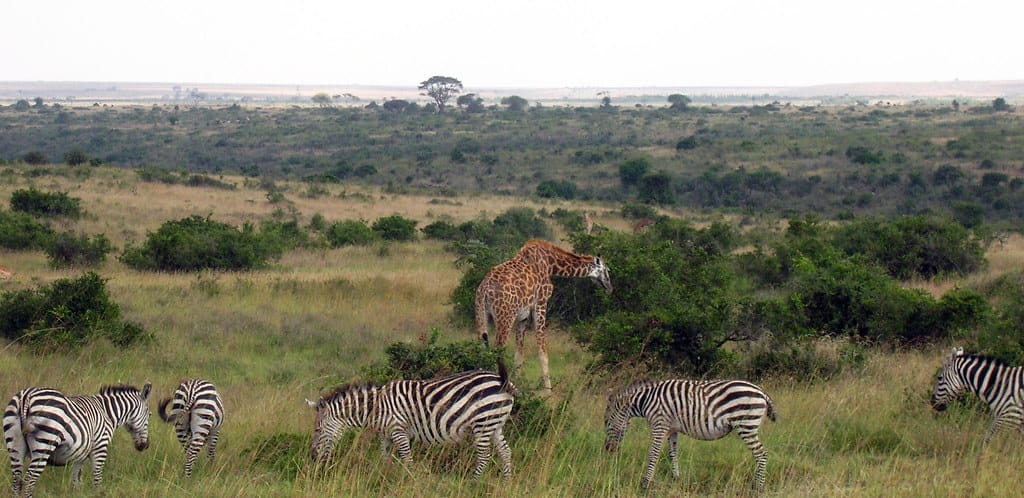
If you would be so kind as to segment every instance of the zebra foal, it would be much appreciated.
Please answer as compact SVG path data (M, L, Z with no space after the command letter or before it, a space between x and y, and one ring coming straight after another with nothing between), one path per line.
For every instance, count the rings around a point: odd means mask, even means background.
M325 461L330 457L335 443L343 431L354 428L368 427L378 432L384 454L388 455L392 444L397 448L398 456L406 463L411 462L410 441L418 440L428 444L457 443L469 435L474 437L476 460L473 475L478 479L495 449L501 462L503 476L511 476L511 451L503 435L503 427L511 412L517 390L510 382L504 364L499 360L497 374L489 371L471 371L431 380L395 380L380 386L370 384L342 386L315 402L307 399L307 403L316 413L311 455L315 461Z
M147 401L152 385L147 383L142 389L124 385L103 387L96 396L66 396L55 389L34 387L22 390L9 401L3 419L3 427L12 473L12 489L15 496L31 497L39 475L47 465L62 466L72 463L74 484L80 483L82 468L86 460L91 460L94 484L100 484L111 438L117 428L125 425L132 436L136 450L143 451L148 447L148 425L150 414ZM30 461L25 470L25 458Z
M177 387L172 398L165 398L160 403L158 412L162 420L169 423L174 423L176 436L186 453L184 472L186 478L191 477L193 466L202 447L206 445L209 459L214 458L220 430L224 416L224 409L220 395L213 384L205 380L191 379L183 382ZM167 410L167 405L171 406L169 414Z
M1016 427L1020 431L1024 433L1024 366L1012 367L1000 360L989 357L965 354L962 348L956 348L946 359L937 376L935 387L930 401L933 409L940 412L945 410L948 404L965 392L971 391L987 403L995 418L994 422L987 431L983 441L986 445L999 429Z
M631 419L640 416L648 421L651 431L651 443L648 460L642 483L643 488L649 487L664 443L667 437L674 477L679 477L677 436L681 433L695 439L708 441L719 439L735 431L751 451L756 461L755 484L759 491L764 488L767 453L758 436L758 431L765 416L774 421L776 417L774 406L768 395L755 385L744 381L688 380L668 380L659 382L641 381L610 393L605 414L606 450L615 451L623 439Z

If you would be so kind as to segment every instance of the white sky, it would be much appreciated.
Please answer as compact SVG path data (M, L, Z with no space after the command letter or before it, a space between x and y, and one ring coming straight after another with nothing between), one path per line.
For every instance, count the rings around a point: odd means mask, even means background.
M765 86L887 81L1024 80L1024 0L923 1L749 0L516 0L301 0L281 1L175 0L164 2L141 0L7 0L0 7L0 81L96 81L198 83L246 83L413 86L435 74L458 78L466 87L513 87Z

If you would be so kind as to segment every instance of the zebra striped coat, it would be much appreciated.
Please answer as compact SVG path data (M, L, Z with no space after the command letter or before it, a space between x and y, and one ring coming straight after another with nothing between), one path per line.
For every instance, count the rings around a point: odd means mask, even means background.
M987 403L995 418L994 422L987 431L984 440L985 444L1002 428L1015 428L1024 433L1024 372L1024 366L1012 367L997 359L988 357L964 354L963 348L956 348L945 361L938 375L931 401L932 407L937 411L944 411L948 404L965 392L971 391Z
M758 387L745 381L689 380L668 380L659 382L641 381L609 394L605 416L606 436L606 450L615 451L624 437L630 420L635 417L646 418L651 428L651 445L646 469L642 482L644 489L650 485L664 442L668 439L673 475L679 477L677 437L680 433L699 440L715 440L735 431L752 452L756 462L755 483L759 491L764 487L767 453L757 435L764 416L774 421L776 416L772 400Z
M134 441L135 448L140 452L148 447L148 426L150 411L146 402L152 386L147 383L141 391L133 386L104 386L96 396L67 396L54 389L33 387L22 390L11 399L5 411L3 425L12 473L12 488L16 497L23 492L25 497L30 497L39 476L47 464L59 466L73 464L74 483L80 483L83 464L88 459L92 461L94 484L100 484L111 438L117 427L126 426ZM26 471L24 467L26 457L29 461Z
M343 431L359 427L369 427L379 433L384 453L388 454L392 444L396 447L399 457L407 463L411 461L410 442L416 440L429 444L458 442L470 434L474 437L476 458L473 476L479 477L495 449L501 461L503 476L511 476L511 452L501 431L511 412L517 391L509 381L505 366L499 361L499 372L471 371L431 380L397 380L381 385L353 385L341 387L315 402L306 400L310 407L317 411L312 444L312 455L315 460L324 461L330 457L334 444Z
M224 416L224 409L220 395L212 383L199 379L193 379L182 382L174 392L173 398L166 398L160 402L158 412L162 420L169 423L174 422L177 439L186 451L184 473L185 477L191 477L193 467L201 448L206 445L209 459L214 458L220 430ZM167 405L171 406L169 414L167 410Z

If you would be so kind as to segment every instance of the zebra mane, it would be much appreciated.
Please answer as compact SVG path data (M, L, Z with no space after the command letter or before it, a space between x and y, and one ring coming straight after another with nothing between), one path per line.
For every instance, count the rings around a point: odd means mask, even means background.
M968 354L964 354L958 357L958 358L975 360L980 361L993 366L1000 367L1012 367L1005 360L995 357L986 355Z
M135 391L136 392L140 392L140 389L132 385L122 384L118 384L116 385L105 385L100 388L99 394L112 394Z
M333 401L337 399L353 392L366 391L379 386L374 383L357 381L346 384L337 387L321 398L325 402Z

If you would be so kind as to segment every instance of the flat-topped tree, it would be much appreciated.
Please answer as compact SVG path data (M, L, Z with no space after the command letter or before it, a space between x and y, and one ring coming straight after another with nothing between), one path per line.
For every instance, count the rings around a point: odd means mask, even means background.
M454 96L461 92L463 85L458 79L446 76L434 76L420 83L418 89L424 91L423 95L432 97L438 106L438 113L444 113L446 107L446 103Z

